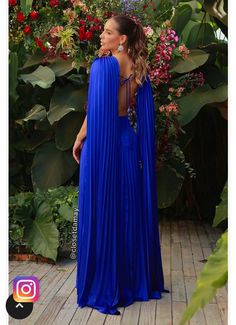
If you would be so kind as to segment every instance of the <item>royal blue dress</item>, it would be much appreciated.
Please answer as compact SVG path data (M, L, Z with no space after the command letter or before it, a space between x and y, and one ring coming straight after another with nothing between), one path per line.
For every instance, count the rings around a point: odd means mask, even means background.
M138 89L136 97L136 126L132 127L128 115L119 117L118 106L118 92L120 84L120 73L118 60L113 56L95 58L91 68L88 95L87 126L87 133L80 156L80 163L77 240L77 274L76 278L77 298L77 304L81 307L88 306L107 314L119 314L118 307L131 305L134 301L145 301L151 299L161 299L161 292L169 292L164 287L164 282L159 238L156 181L155 162L155 118L153 97L149 77Z

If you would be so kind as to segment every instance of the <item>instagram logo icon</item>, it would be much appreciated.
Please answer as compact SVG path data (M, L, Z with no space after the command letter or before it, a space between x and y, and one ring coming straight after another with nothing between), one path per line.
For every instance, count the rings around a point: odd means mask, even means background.
M13 279L13 299L17 302L36 302L39 298L39 281L37 277L33 276L18 276Z

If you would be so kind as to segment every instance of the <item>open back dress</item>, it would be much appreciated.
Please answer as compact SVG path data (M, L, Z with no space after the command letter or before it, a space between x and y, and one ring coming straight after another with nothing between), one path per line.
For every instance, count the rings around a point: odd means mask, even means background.
M88 306L94 308L103 313L119 315L118 307L131 305L134 301L145 301L151 299L161 299L161 292L169 292L164 287L164 282L159 237L155 163L155 118L153 97L149 77L139 86L135 98L135 107L130 96L130 78L121 81L118 60L113 56L95 58L91 68L88 96L87 125L87 133L81 153L80 160L77 241L77 274L76 278L77 298L77 304L81 307ZM121 86L126 86L127 94L127 114L119 117L118 102L118 93Z

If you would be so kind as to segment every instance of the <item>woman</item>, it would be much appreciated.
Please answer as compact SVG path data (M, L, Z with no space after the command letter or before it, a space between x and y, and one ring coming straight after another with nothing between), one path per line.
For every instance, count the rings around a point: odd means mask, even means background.
M101 42L100 56L94 60L91 69L88 96L88 110L86 119L78 135L73 148L73 156L80 165L77 261L78 262L76 284L78 305L82 307L89 306L107 314L120 314L116 307L127 306L138 300L161 299L161 292L165 292L162 265L159 239L156 188L155 160L154 107L152 92L146 66L147 51L145 44L145 35L141 24L124 15L118 15L109 19L104 26L104 30L100 36Z

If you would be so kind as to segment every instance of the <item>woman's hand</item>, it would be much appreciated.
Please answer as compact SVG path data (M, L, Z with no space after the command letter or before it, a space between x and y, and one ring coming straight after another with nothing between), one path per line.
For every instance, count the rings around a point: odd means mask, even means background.
M77 137L74 143L73 150L73 156L77 163L79 164L80 160L80 151L82 150L84 139L86 137L77 136Z

